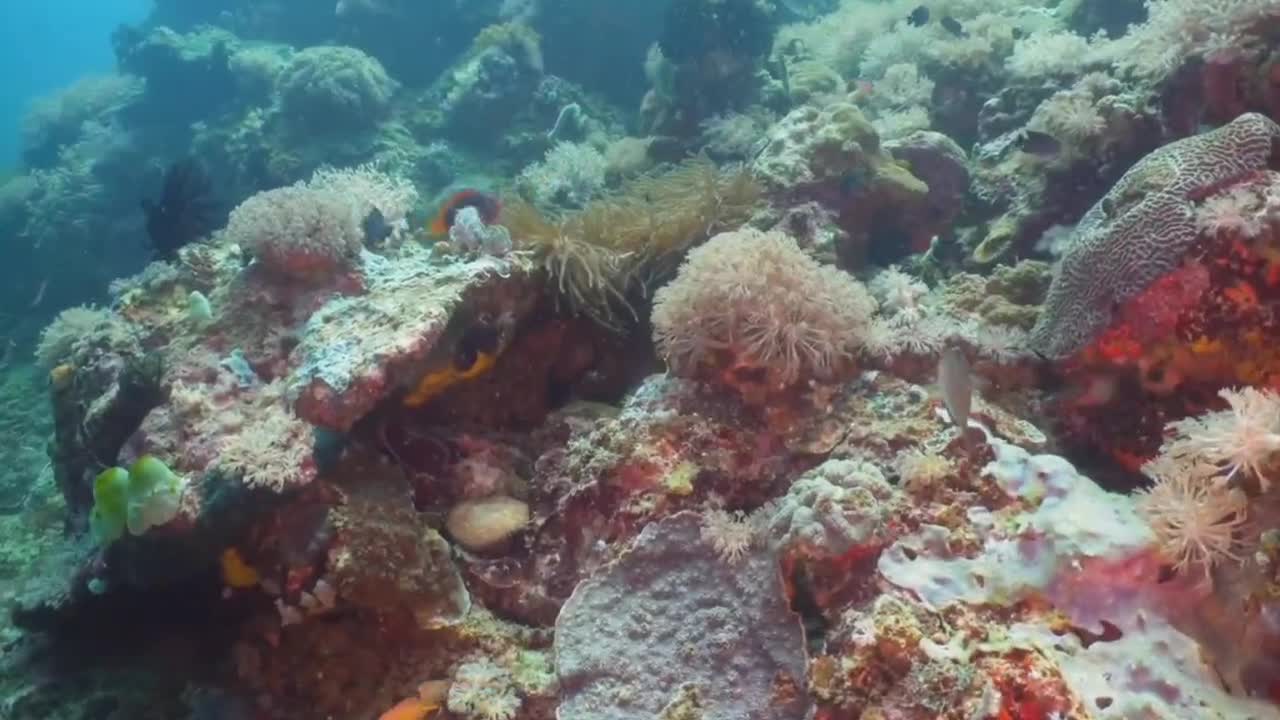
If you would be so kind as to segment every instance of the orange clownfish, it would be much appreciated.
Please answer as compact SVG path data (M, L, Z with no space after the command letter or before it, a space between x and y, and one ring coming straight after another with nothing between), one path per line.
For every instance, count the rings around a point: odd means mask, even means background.
M509 339L510 328L502 324L480 323L468 329L458 341L448 365L424 374L403 401L404 406L412 408L421 407L454 385L480 376L492 369L497 357Z
M475 207L482 220L487 224L495 223L498 219L501 208L501 204L497 197L477 190L466 189L453 194L440 208L436 216L429 226L430 234L438 236L445 235L453 225L457 212L466 207Z

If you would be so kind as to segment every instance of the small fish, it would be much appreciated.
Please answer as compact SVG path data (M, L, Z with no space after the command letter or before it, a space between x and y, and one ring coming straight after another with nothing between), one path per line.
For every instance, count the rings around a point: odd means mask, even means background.
M919 5L907 16L906 20L910 25L918 27L927 24L930 18L930 11L926 5Z
M957 427L967 446L969 445L967 429L973 394L973 380L969 364L963 353L955 347L948 347L941 355L938 365L938 384L945 405L952 421Z
M852 195L863 189L867 185L870 178L865 168L860 167L846 173L840 178L839 185L842 192L847 195Z
M1017 138L1017 145L1022 152L1041 157L1050 157L1058 155L1062 149L1062 143L1054 136L1037 130L1023 129Z
M226 587L236 589L242 589L256 586L260 581L260 576L256 569L247 563L240 552L233 547L223 551L219 558L220 569L223 582Z
M968 33L964 29L960 22L949 16L944 16L940 21L940 25L948 32L957 37L968 37Z
M471 189L465 189L454 194L442 205L429 228L432 235L441 236L447 234L453 224L458 211L466 207L475 207L483 220L486 224L491 224L497 221L501 207L500 201L494 195Z
M362 222L362 228L365 240L365 245L369 247L378 246L393 234L394 228L388 223L380 210L375 207L369 213Z
M1104 196L1100 202L1101 209L1105 217L1112 219L1116 217L1117 209L1115 201L1109 196Z
M422 720L441 706L427 703L418 697L404 699L380 716L379 720Z
M515 328L514 318L508 314L504 314L495 319L484 318L464 331L455 344L454 351L446 364L429 370L414 385L401 402L405 407L414 408L421 407L454 385L479 377L492 369L497 358L508 346L513 336Z
M42 280L35 295L29 305L29 309L35 308L42 303L48 287L48 278Z
M456 345L452 359L453 365L456 370L462 373L470 371L483 356L492 356L496 354L502 341L502 330L497 324L489 323L480 323L467 329Z

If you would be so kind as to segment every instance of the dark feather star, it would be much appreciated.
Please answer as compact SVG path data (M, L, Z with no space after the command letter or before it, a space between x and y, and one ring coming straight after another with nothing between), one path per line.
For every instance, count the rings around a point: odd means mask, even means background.
M181 247L191 243L215 229L221 219L217 202L213 197L212 183L199 163L192 159L184 159L175 162L166 169L159 199L143 198L141 205L146 218L146 228L153 253L160 259L171 259Z

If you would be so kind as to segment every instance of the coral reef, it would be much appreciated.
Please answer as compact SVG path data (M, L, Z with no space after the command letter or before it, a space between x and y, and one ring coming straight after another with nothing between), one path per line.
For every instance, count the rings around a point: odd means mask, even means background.
M1275 0L937 0L438 1L158 0L145 21L112 34L117 67L34 103L25 121L21 165L0 177L0 231L7 248L0 298L0 717L511 719L1097 720L1279 717L1280 457L1280 38Z

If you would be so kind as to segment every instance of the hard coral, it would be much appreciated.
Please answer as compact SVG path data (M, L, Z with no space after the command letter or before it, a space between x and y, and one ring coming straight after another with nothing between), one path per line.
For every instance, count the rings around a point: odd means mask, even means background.
M397 85L376 59L355 48L338 46L317 46L304 49L294 56L279 78L279 90L282 109L290 122L306 130L334 132L366 129L386 114Z
M328 570L341 601L391 617L406 613L420 628L439 628L459 623L471 608L471 598L454 564L448 542L417 513L400 474L371 457L349 456L337 470L337 477L356 479L343 487L343 502L332 512L336 538L328 558Z
M862 344L875 304L863 286L836 268L819 264L801 251L792 238L777 232L765 233L749 229L718 235L690 253L675 280L655 294L653 315L654 339L675 374L691 375L705 369L743 368L764 371L772 385L785 386L807 378L829 379L835 376Z
M1222 128L1167 145L1138 162L1082 219L1076 231L1076 237L1057 266L1042 316L1033 331L1032 341L1042 354L1056 359L1070 356L1088 344L1112 320L1113 308L1144 291L1155 280L1174 269L1198 237L1194 204L1267 167L1274 143L1280 139L1280 125L1259 114L1245 114Z

